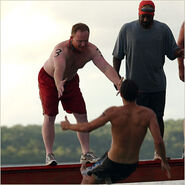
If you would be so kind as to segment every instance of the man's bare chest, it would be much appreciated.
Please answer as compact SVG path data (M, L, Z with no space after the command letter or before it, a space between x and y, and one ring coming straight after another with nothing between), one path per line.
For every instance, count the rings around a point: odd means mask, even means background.
M84 67L85 64L91 60L90 57L84 56L69 56L71 57L67 57L66 62L66 67L72 69L76 70Z

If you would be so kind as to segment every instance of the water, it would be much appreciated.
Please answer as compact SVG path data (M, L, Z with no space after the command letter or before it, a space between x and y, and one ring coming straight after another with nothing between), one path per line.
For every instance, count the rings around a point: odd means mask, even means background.
M133 183L124 183L124 185L185 185L185 181L183 180L175 180L171 181L161 181L151 182L147 182Z

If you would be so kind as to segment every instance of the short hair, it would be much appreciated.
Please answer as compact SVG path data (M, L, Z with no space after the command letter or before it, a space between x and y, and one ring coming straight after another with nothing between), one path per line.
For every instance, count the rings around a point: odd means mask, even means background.
M127 101L133 102L134 101L135 101L138 95L138 88L134 81L129 79L127 79L123 81L120 89L121 96Z
M86 24L82 23L78 23L72 26L71 35L73 35L79 30L83 32L83 31L87 31L90 32L89 28Z

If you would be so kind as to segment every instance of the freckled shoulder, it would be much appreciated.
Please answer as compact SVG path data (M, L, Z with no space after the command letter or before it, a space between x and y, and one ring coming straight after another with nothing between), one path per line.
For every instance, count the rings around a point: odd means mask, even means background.
M93 55L94 56L102 56L102 54L98 47L95 45L89 42L89 47L91 51L91 52Z
M92 43L91 44L89 41L88 46L91 51L96 51L97 47L97 46Z
M55 46L53 51L54 57L56 57L60 55L62 53L66 53L69 49L68 45L69 47L69 40L65 40L67 41L64 41L60 43Z

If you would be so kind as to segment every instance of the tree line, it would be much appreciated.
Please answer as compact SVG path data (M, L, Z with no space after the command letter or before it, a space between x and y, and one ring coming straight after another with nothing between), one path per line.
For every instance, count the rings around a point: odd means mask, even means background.
M16 125L11 127L1 126L1 165L5 165L44 164L45 162L45 150L43 141L41 133L41 125L30 125L24 126L20 125ZM69 131L62 131L59 124L55 124L55 138L54 149L53 151L57 160L59 163L66 162L79 162L80 157L81 153L81 149L75 132ZM164 139L166 147L167 156L174 158L180 158L182 155L184 143L183 128L183 119L175 120L170 119L170 120L165 121L165 130ZM90 146L91 150L98 156L102 155L109 149L111 142L111 124L104 125L105 126L95 130L90 133ZM140 151L140 160L153 159L154 151L154 146L152 137L149 131L148 131L143 144Z

